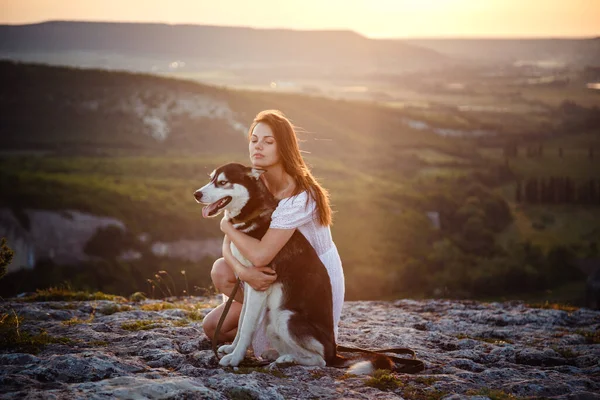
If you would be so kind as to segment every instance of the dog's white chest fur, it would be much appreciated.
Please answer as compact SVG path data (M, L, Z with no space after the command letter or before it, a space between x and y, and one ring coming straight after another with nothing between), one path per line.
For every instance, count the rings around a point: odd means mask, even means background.
M253 265L252 263L243 256L233 242L231 242L230 248L233 256L243 265L246 267L252 267Z

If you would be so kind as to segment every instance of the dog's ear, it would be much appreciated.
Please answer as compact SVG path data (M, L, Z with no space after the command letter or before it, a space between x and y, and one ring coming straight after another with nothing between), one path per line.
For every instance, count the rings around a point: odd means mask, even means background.
M255 179L259 179L259 178L266 170L254 168L251 168L249 172L248 171L248 176Z

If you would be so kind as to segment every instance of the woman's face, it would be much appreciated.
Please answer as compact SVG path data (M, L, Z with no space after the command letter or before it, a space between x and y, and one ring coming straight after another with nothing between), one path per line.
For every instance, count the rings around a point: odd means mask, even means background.
M271 128L266 123L260 122L253 129L249 144L249 149L250 159L253 167L264 169L267 169L279 163L280 159L277 144Z

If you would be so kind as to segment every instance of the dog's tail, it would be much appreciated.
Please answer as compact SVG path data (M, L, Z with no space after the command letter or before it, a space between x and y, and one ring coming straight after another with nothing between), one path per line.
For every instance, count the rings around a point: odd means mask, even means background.
M337 354L331 363L331 366L339 368L343 368L350 367L347 371L348 374L357 375L368 375L373 374L376 370L381 369L393 371L394 369L394 363L391 358L382 354L362 354L356 358L349 359Z
M341 368L350 367L347 373L356 375L371 374L379 369L411 374L420 372L425 369L425 362L416 358L416 354L413 350L406 348L393 348L374 350L369 350L353 347L337 345L335 353L332 356L328 365ZM339 351L345 352L360 353L357 357L346 358L338 354ZM399 357L383 354L385 353L404 354L412 356L410 358Z

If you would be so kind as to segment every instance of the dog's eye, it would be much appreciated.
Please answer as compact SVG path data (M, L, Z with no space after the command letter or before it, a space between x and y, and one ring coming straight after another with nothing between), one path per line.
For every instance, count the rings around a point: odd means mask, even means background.
M227 184L228 182L224 180L222 180L218 182L218 186L219 185L223 186Z

